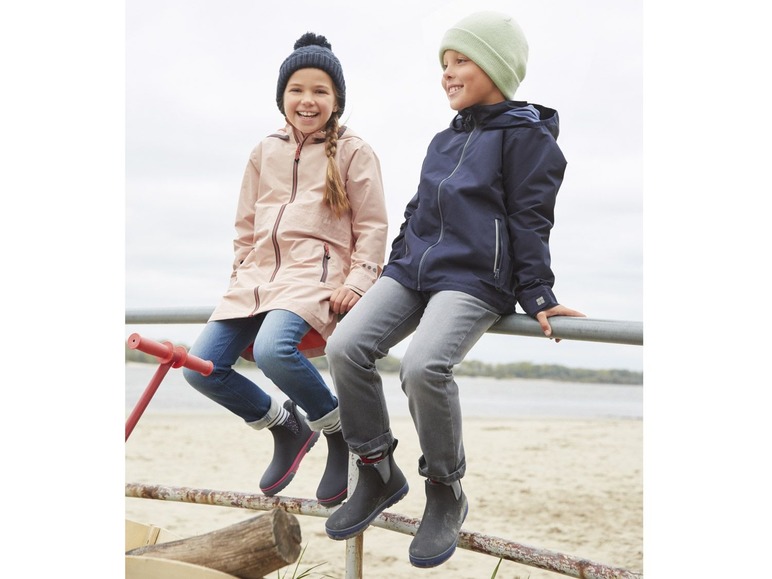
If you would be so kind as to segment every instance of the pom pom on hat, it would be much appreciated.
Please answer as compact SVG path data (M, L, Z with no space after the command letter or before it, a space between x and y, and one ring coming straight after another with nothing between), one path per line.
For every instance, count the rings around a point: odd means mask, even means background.
M338 96L338 115L342 114L345 107L345 98L346 88L341 64L332 51L332 47L326 37L310 32L306 32L294 43L294 50L285 60L280 67L277 88L276 99L279 110L284 114L283 101L283 95L290 77L298 70L304 68L316 68L325 71L331 78L336 88Z
M331 51L332 47L325 36L315 34L311 32L307 32L300 37L295 43L293 48L296 50L305 46L320 46Z
M448 30L441 41L439 54L440 64L444 66L443 57L446 50L454 50L468 57L487 74L507 99L512 99L519 85L525 77L528 54L528 44L522 29L512 17L496 12L484 11L472 14L461 20Z

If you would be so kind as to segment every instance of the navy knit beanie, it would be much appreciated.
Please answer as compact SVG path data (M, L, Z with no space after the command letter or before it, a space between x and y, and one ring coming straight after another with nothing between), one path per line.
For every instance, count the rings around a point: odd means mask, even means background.
M290 77L298 70L304 68L315 68L320 69L329 74L337 90L338 102L339 109L337 113L340 117L345 107L345 82L341 65L337 57L333 54L331 45L324 36L308 32L295 41L294 50L285 60L280 67L277 88L276 99L279 110L284 114L283 101L283 94Z

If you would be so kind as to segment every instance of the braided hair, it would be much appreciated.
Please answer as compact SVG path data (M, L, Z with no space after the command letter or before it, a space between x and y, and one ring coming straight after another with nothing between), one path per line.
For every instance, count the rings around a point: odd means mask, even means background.
M339 120L340 112L335 112L331 116L326 126L325 151L328 158L326 177L326 186L324 196L324 202L330 207L337 217L341 217L350 207L345 189L338 166L335 159L339 134Z

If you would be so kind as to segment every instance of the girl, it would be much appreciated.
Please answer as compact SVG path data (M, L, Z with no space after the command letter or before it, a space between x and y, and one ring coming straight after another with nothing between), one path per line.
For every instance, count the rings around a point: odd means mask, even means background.
M291 482L302 458L324 432L329 452L325 470L317 490L317 499L324 507L339 504L347 497L348 450L341 433L338 401L316 369L297 347L308 331L316 331L325 341L333 331L339 315L345 314L374 283L382 269L386 243L387 221L379 161L370 146L350 129L338 125L345 106L345 83L341 65L325 37L308 32L295 43L295 49L279 68L276 101L287 126L264 139L251 153L243 179L236 215L235 257L229 287L190 352L215 364L209 377L184 369L185 378L194 388L242 418L252 429L269 431L273 437L273 456L260 481L260 488L268 497L277 494ZM281 405L260 387L233 369L233 365L252 343L252 357L260 370L290 398Z
M383 510L401 499L409 491L406 479L393 457L397 442L390 429L382 384L374 362L411 333L416 332L401 362L400 377L422 448L417 470L425 479L426 505L420 525L409 549L409 560L416 567L434 567L452 556L468 507L460 482L466 469L458 388L452 371L478 340L503 314L514 313L516 301L539 322L547 337L551 332L547 317L584 315L559 304L551 289L555 280L550 268L549 235L553 222L555 200L567 164L557 144L558 118L556 110L511 100L525 72L528 47L521 29L510 16L484 11L465 18L444 34L438 55L443 69L442 87L456 115L449 128L437 134L427 150L416 195L410 201L383 275L354 311L345 318L328 344L328 359L340 401L343 432L351 451L358 455L358 482L350 499L326 520L326 533L339 541L360 534Z

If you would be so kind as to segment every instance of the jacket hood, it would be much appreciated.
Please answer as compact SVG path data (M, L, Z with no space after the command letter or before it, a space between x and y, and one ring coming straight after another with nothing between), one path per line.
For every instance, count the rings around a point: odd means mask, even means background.
M559 132L559 117L556 110L537 104L533 104L523 101L504 101L491 105L477 105L461 110L451 122L450 127L458 131L468 132L477 127L483 130L522 127L536 124L546 127L556 140Z

